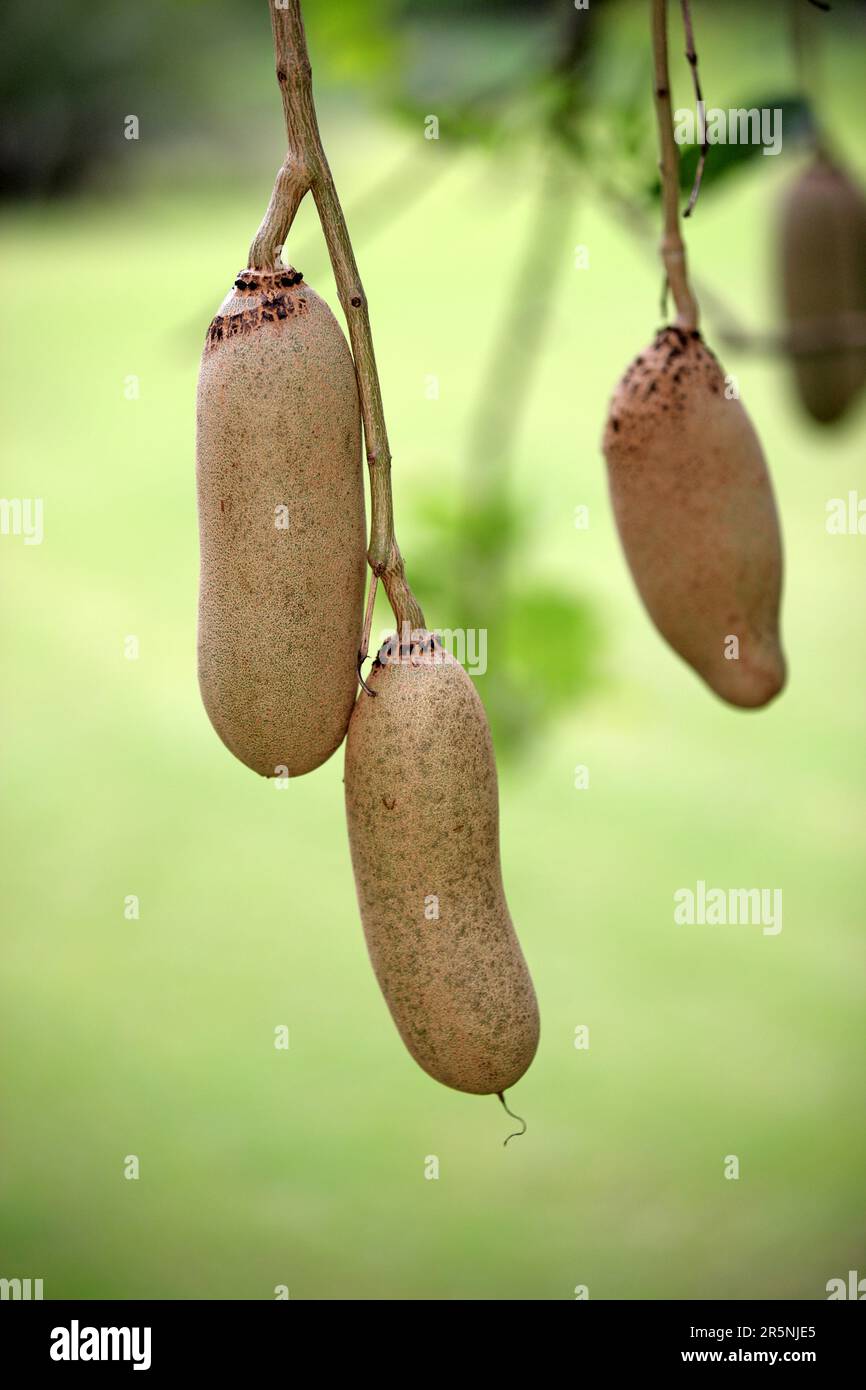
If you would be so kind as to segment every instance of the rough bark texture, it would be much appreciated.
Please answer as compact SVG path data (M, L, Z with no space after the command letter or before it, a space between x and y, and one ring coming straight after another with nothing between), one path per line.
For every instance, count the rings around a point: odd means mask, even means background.
M699 320L699 309L689 281L685 247L681 233L679 211L679 153L674 134L668 60L666 0L651 0L651 26L654 67L654 98L659 140L664 225L660 251L669 287L677 310L676 325L687 331L696 330Z
M286 0L285 5L269 0L277 79L281 93L289 150L278 174L268 209L250 250L251 267L274 269L304 193L311 191L317 208L349 334L356 371L371 489L371 529L367 560L375 576L381 579L399 626L423 627L423 613L407 581L404 563L395 537L391 483L391 456L378 377L367 302L343 212L321 140L312 89L312 72L299 0Z

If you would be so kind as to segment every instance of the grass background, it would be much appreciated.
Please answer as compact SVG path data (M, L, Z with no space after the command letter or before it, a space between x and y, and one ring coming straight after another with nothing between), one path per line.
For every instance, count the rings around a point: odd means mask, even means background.
M833 434L810 428L796 412L783 363L724 353L767 449L784 522L787 565L784 619L791 686L768 711L747 714L722 707L656 638L633 593L611 522L598 443L611 386L657 326L658 272L588 194L578 193L574 239L590 247L590 270L566 270L516 452L518 494L532 504L531 573L591 601L600 619L597 685L502 775L502 846L508 900L539 991L543 1035L536 1063L510 1097L530 1131L503 1151L507 1122L496 1103L443 1090L418 1070L401 1046L369 968L357 913L342 811L342 756L281 792L234 762L208 726L194 678L197 553L193 463L195 378L204 328L237 270L264 206L281 139L274 107L272 140L255 167L176 178L169 157L130 148L143 165L122 198L98 191L65 205L7 207L0 220L6 326L0 349L5 401L3 495L45 498L45 544L2 538L5 617L2 879L7 900L2 969L3 1133L0 1161L0 1275L44 1278L46 1297L270 1298L279 1283L300 1299L567 1299L584 1283L593 1298L823 1298L827 1279L864 1265L863 1005L865 538L826 535L826 501L864 487L864 404ZM438 149L448 165L435 190L359 244L395 457L395 493L403 552L425 544L424 498L460 487L466 425L535 191L530 169ZM772 210L796 162L766 159L701 210L691 229L692 261L758 324L772 316ZM325 100L322 124L346 207L422 140ZM782 887L784 930L673 926L673 891L702 877L711 885ZM299 218L296 263L336 303L308 207ZM855 90L853 60L838 49L837 111ZM125 895L140 895L140 921L124 920ZM590 789L574 790L574 765L590 767ZM590 530L574 530L574 507L589 505ZM123 1178L127 1154L140 1156L140 1181ZM272 1046L278 1024L291 1029L288 1053ZM426 374L440 376L440 400L425 399ZM124 659L126 635L140 638L140 659ZM722 1175L728 1154L740 1158L738 1182ZM423 1177L428 1154L439 1156L440 1180ZM140 377L140 399L123 397L129 373ZM588 1052L572 1045L580 1024L591 1029ZM856 151L862 112L844 132Z

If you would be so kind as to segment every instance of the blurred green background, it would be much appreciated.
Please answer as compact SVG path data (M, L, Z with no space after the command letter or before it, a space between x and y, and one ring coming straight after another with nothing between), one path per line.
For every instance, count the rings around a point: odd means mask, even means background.
M37 6L14 5L2 88L33 148L4 154L3 496L44 498L44 544L3 535L5 685L0 1276L44 1278L46 1297L271 1299L280 1284L296 1299L572 1299L579 1284L594 1298L823 1298L827 1279L866 1268L864 1237L864 739L866 538L826 534L826 502L864 487L864 402L836 430L822 431L801 417L784 360L724 349L708 313L705 332L738 380L773 469L786 540L785 639L792 673L784 697L760 714L724 708L662 644L638 604L613 529L598 441L617 376L660 324L658 264L598 190L601 176L633 196L656 235L645 4L599 4L590 47L561 85L563 7L342 4L310 18L310 39L323 133L368 292L391 439L399 539L429 621L487 628L489 672L481 684L500 754L503 863L507 894L541 1002L541 1050L509 1101L530 1122L527 1137L501 1148L510 1125L496 1102L446 1091L420 1072L400 1044L367 961L354 895L342 806L342 757L280 791L233 761L207 723L195 681L194 389L204 329L246 256L285 146L265 3L225 4L71 5L50 38ZM756 331L776 325L774 224L780 194L807 157L793 140L778 159L758 157L706 188L688 232L693 270ZM784 7L695 4L694 17L707 103L724 107L798 93ZM823 121L863 179L862 22L850 6L820 16L806 4ZM696 883L783 889L784 928L673 926L673 892ZM312 206L303 205L287 256L338 307ZM677 8L671 10L676 102L691 100ZM140 140L123 140L126 114L140 116ZM423 139L428 114L440 114L440 140ZM724 1179L725 1156L739 1156L740 1180ZM140 1180L124 1179L124 1158L139 1156ZM439 1181L424 1179L426 1155L440 1159ZM290 1028L289 1051L274 1050L277 1026Z

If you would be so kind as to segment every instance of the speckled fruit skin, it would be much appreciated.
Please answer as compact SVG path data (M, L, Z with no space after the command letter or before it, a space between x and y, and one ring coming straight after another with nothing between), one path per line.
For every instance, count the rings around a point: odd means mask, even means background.
M360 692L350 725L345 754L345 792L351 853L365 937L375 974L403 1041L416 1062L440 1083L472 1094L496 1094L510 1088L528 1069L537 1048L539 1023L535 993L504 897L499 855L497 777L489 729L481 702L465 670L426 634L418 634L419 645L396 664L374 665L368 682L376 697ZM438 918L428 920L431 905L438 898Z
M794 335L805 329L843 336L848 325L862 337L862 325L852 320L866 314L866 200L847 175L825 157L818 156L795 182L784 200L781 229L782 296L786 318ZM859 347L837 353L794 357L795 382L801 403L814 420L825 425L840 419L866 383L866 349Z
M723 700L742 707L763 706L781 690L786 676L779 636L782 553L776 508L761 446L740 400L726 398L724 373L698 334L667 327L629 367L613 395L603 441L614 511L626 558L646 608L661 634ZM739 639L739 659L726 659L725 644L731 634Z
M270 273L243 270L209 329L200 369L197 411L197 473L201 561L198 640L199 683L206 710L220 738L243 763L264 776L304 774L322 764L343 741L354 702L365 576L366 527L361 458L361 422L354 367L346 340L330 309L293 270Z

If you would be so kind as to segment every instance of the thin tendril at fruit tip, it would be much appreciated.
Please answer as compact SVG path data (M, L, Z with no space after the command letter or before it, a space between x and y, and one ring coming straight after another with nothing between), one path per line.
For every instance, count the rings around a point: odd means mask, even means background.
M527 1124L525 1120L510 1110L506 1103L502 1092L498 1092L497 1095L504 1109L509 1116L519 1122L524 1128L511 1134L503 1141L503 1146L506 1146L510 1139L521 1136L527 1132Z

